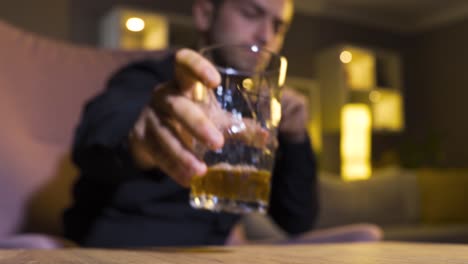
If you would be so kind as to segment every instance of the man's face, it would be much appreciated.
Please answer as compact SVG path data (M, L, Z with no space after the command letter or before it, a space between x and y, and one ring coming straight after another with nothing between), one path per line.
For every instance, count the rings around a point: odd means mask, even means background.
M292 0L224 0L217 11L214 17L215 19L211 25L207 33L209 44L254 44L265 47L271 51L278 52L282 47L285 35L287 31L293 15L293 4Z

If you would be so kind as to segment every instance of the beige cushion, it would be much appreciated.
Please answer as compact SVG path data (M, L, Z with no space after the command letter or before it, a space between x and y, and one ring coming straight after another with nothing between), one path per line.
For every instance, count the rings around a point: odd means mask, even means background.
M421 188L422 218L423 223L430 224L453 224L468 223L468 169L421 169L417 171Z
M340 179L338 175L333 175L321 173L320 178L320 214L318 222L318 227L326 227L366 222L378 224L382 226L398 224L405 224L418 223L420 211L419 204L419 193L416 175L412 172L395 168L390 168L383 170L375 171L369 180L350 182L345 182Z

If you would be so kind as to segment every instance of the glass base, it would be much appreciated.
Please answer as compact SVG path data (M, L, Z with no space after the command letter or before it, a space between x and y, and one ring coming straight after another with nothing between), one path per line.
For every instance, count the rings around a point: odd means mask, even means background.
M264 201L257 201L253 202L236 200L221 198L216 197L218 196L208 195L194 196L190 195L190 205L194 208L199 209L203 209L216 212L225 212L238 214L242 214L253 213L253 212L265 214L267 212L268 206Z

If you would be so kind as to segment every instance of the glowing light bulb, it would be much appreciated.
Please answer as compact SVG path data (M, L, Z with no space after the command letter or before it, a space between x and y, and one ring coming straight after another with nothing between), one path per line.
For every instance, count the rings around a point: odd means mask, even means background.
M342 63L346 64L351 62L353 58L352 52L344 50L346 51L342 51L340 55L340 59Z
M126 26L128 30L134 32L138 32L142 31L145 27L145 23L143 19L136 17L131 17L133 18L129 18L126 23Z

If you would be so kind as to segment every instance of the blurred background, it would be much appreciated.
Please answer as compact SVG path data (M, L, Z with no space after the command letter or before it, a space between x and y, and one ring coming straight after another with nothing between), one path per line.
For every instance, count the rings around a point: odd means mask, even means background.
M449 242L468 243L468 141L464 138L468 133L468 121L463 113L467 110L468 58L468 0L296 0L296 15L282 51L289 61L287 85L298 90L308 98L310 116L308 130L319 159L320 214L316 227L328 227L353 223L370 222L383 226L386 240ZM5 36L0 36L2 67L0 73L1 103L3 118L0 159L2 193L6 198L0 200L0 216L12 218L0 220L0 236L12 227L27 226L21 230L59 234L61 214L69 200L70 187L76 174L68 156L62 159L62 154L68 154L72 128L84 101L101 87L110 70L124 62L122 54L115 57L95 49L116 50L161 49L172 46L194 48L197 36L191 21L191 0L41 0L0 1L0 19L20 29L57 41L44 41L0 27ZM27 220L21 218L24 202L28 202ZM75 45L89 48L76 49Z
M296 14L283 51L289 62L289 84L309 96L311 117L309 128L315 149L320 156L322 168L336 172L342 171L347 154L361 157L361 163L354 166L355 174L369 174L363 166L370 162L370 167L398 166L411 168L420 167L467 167L468 141L463 138L468 132L468 123L463 113L466 106L468 75L464 72L468 65L468 2L464 0L441 1L437 0L406 1L402 0L296 0ZM17 0L0 2L0 18L21 28L49 37L81 45L97 46L102 48L151 49L173 46L194 46L196 36L191 23L191 0L160 1L156 0L45 0L39 1ZM127 19L132 18L140 18L147 24L137 33L126 28ZM346 143L348 135L370 134L355 140L361 143ZM348 144L360 144L363 150L345 150Z

